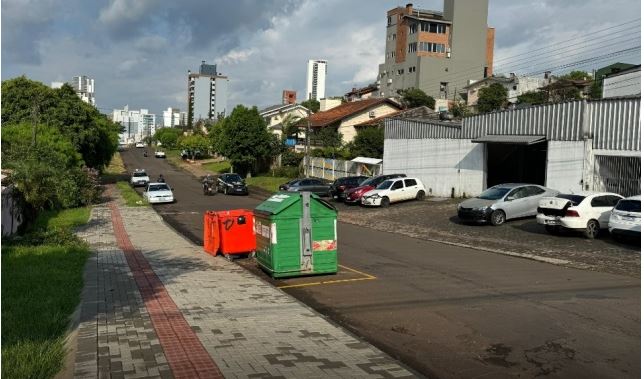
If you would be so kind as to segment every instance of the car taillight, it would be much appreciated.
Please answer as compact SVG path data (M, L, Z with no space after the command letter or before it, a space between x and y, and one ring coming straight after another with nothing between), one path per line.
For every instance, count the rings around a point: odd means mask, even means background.
M567 210L565 214L566 217L580 217L578 212L575 210Z
M344 185L342 185L337 188L341 191L343 191L346 187Z

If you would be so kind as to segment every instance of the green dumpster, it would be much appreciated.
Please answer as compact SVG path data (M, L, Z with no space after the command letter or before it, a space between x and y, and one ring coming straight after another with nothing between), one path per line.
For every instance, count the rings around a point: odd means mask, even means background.
M275 278L319 274L337 273L337 212L334 206L321 199L316 195L309 192L278 192L255 208L256 259L260 266Z

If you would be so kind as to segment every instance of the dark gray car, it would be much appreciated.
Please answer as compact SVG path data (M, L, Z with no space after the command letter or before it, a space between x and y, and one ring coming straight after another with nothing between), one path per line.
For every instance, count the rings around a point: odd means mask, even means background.
M541 197L556 196L560 192L539 185L520 183L509 183L507 184L502 184L491 187L476 197L464 201L458 205L458 218L464 221L475 222L488 222L494 225L501 225L508 219L532 216L536 216Z
M311 178L302 178L300 179L296 179L281 185L279 187L280 190L285 191L295 192L308 191L312 192L320 196L328 196L329 191L330 187L330 183L325 181L321 179Z

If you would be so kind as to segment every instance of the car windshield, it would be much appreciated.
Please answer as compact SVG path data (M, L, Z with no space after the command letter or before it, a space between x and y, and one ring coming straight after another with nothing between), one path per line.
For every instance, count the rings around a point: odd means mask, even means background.
M135 177L144 177L148 175L144 172L137 172L132 175Z
M561 198L565 199L570 200L573 206L577 206L578 205L584 200L586 196L569 194L561 194L556 196L557 198Z
M639 200L620 200L616 206L615 207L616 210L631 212L641 213L641 201Z
M384 179L381 177L374 177L367 179L361 183L360 182L360 186L376 186Z
M478 196L477 197L477 198L487 200L496 200L500 199L507 194L510 190L510 188L504 187L493 187L486 190Z
M389 189L391 186L393 182L393 180L386 180L376 187L376 189Z
M242 180L242 178L237 174L231 174L226 177L226 181L233 182L241 182Z
M171 189L165 184L153 184L155 185L150 185L148 189L148 192L161 191L168 191Z

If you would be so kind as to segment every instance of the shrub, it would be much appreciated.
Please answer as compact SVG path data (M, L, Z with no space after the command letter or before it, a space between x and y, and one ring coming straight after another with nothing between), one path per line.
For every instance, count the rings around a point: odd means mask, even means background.
M293 150L286 150L282 155L281 161L282 165L283 166L294 167L298 167L301 163L303 159L304 155L303 153L299 153Z

